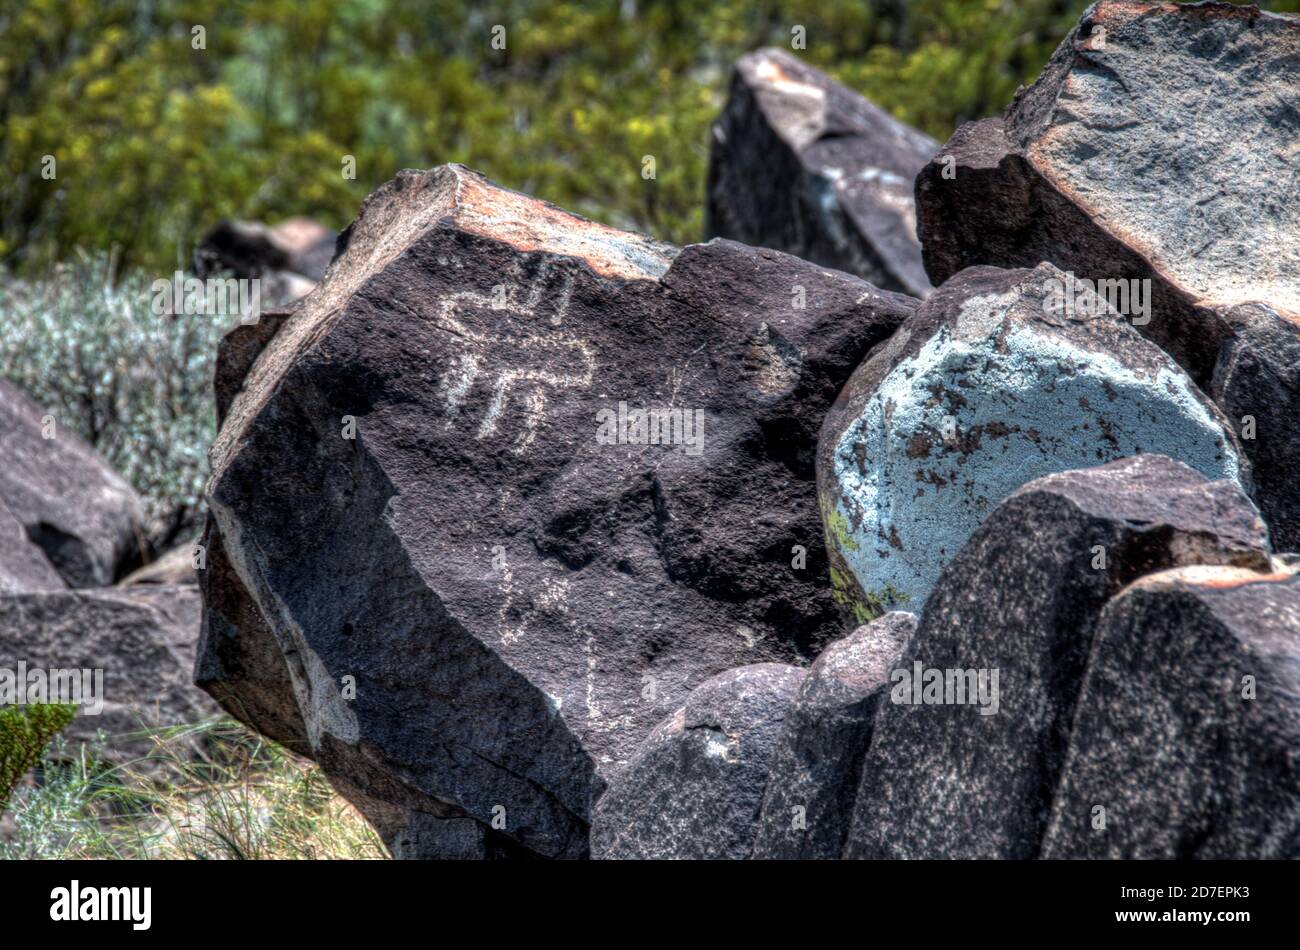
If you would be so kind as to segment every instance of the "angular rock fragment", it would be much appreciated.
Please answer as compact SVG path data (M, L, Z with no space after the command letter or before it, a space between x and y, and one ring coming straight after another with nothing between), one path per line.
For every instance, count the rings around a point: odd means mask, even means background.
M882 288L923 297L930 290L916 236L913 180L940 145L844 86L779 49L764 49L737 60L728 103L713 128L708 188L707 234L785 251L823 265L859 275Z
M286 728L296 705L312 754L332 778L364 797L437 816L450 805L537 855L585 854L590 803L648 730L705 678L746 662L811 658L839 631L834 603L820 582L826 559L816 522L813 461L819 419L857 362L913 311L916 302L785 255L720 241L681 250L594 224L450 166L423 173L405 172L368 199L321 286L270 335L233 345L219 387L234 395L213 450L208 498L229 571L210 571L201 679L259 727L262 708ZM266 649L282 657L290 691L268 657ZM262 685L242 690L254 669Z
M806 671L778 664L756 664L720 673L690 692L685 705L655 727L594 808L591 831L591 854L597 859L746 859L752 854L772 752Z
M0 500L0 594L63 589L67 586L41 550L28 539L24 526Z
M772 756L753 857L776 859L838 859L841 855L861 778L861 764L871 740L873 723L880 703L887 700L889 676L917 626L914 614L891 611L830 645L812 665L786 717L783 729Z
M1142 453L1162 453L1185 462L1209 478L1226 478L1249 484L1247 468L1225 418L1169 358L1099 302L1095 316L1082 309L1060 310L1052 296L1065 275L1044 263L1031 271L972 267L938 289L892 339L857 370L825 420L819 445L818 478L834 580L842 598L860 622L897 603L922 607L942 570L1000 501L1023 484L1043 475Z
M101 729L111 737L103 750L109 762L126 763L153 753L155 744L146 736L126 738L145 729L193 723L217 711L211 701L190 683L202 605L194 587L153 586L84 591L61 591L0 595L0 641L5 647L0 667L12 671L22 662L27 671L87 671L92 675L82 696L82 709L63 734L74 751L78 742L93 742ZM95 670L101 673L102 692L96 694ZM96 697L103 705L96 714L88 714Z
M1280 318L1276 311L1254 303L1225 311L1224 318L1233 331L1222 347L1209 392L1231 422L1252 465L1254 497L1269 528L1274 547L1283 551L1300 550L1300 427L1300 325Z
M1294 90L1300 83L1300 18L1221 3L1173 4L1108 0L1091 6L1031 87L1020 92L1003 117L962 126L916 180L918 227L930 279L939 283L974 263L1013 267L1050 261L1080 279L1100 284L1132 314L1139 298L1145 312L1133 322L1183 366L1198 385L1212 393L1237 425L1239 402L1251 404L1243 414L1293 419L1300 415L1295 338L1300 331L1300 203L1294 200L1296 167ZM1253 494L1284 548L1300 546L1294 472L1300 465L1300 440L1274 435L1242 443L1260 471ZM1247 350L1251 390L1225 393L1212 375ZM1258 305L1253 330L1227 315L1252 301ZM1284 401L1264 406L1265 395Z
M1031 858L1038 854L1069 742L1077 698L1100 612L1112 595L1142 575L1173 567L1206 563L1269 571L1270 559L1266 530L1251 502L1228 480L1210 482L1188 467L1161 456L1143 455L1090 469L1054 474L1027 484L998 506L942 574L875 721L844 856L856 858Z
M29 540L42 550L49 562L69 587L106 587L138 565L142 557L143 509L138 495L105 461L54 414L42 409L10 383L0 380L0 441L5 447L5 456L0 468L0 499L22 526Z
M1079 700L1071 740L1042 853L1047 858L1204 859L1294 859L1300 856L1300 576L1289 570L1261 573L1229 567L1184 567L1140 579L1111 601L1100 615Z

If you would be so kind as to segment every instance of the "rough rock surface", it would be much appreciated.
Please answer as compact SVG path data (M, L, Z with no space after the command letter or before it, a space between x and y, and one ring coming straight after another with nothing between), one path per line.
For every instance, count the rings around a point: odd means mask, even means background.
M599 859L742 859L750 857L756 836L770 758L806 671L781 664L756 664L720 673L690 692L685 705L653 729L595 807L591 827L591 855Z
M1002 117L963 126L917 180L919 227L930 279L941 282L969 265L1031 266L1045 259L1086 278L1151 278L1156 299L1152 320L1144 329L1204 385L1226 330L1212 308L1255 301L1269 303L1284 319L1300 320L1300 207L1291 197L1294 174L1294 87L1300 80L1300 19L1222 3L1180 4L1108 0L1091 6L1031 87L1021 91ZM956 176L942 178L945 155L955 160Z
M1247 413L1277 421L1300 417L1300 345L1300 203L1294 199L1296 175L1294 90L1300 83L1300 18L1220 3L1101 2L1090 8L1032 86L1020 93L1002 117L962 126L916 180L918 227L929 277L938 284L969 265L1032 266L1046 260L1091 281L1149 281L1149 319L1139 329L1177 359L1201 387L1214 394L1235 424ZM1282 547L1300 547L1300 514L1296 493L1300 440L1279 437L1277 428L1242 447L1259 469L1253 494ZM1249 366L1225 387L1211 375L1244 355ZM1250 330L1229 315L1250 302L1260 303Z
M772 756L753 857L777 859L838 859L841 855L860 782L862 761L870 744L874 719L882 699L887 699L889 676L916 629L917 617L907 612L890 612L830 645L812 665L785 719L783 730Z
M1231 481L1209 482L1186 466L1161 456L1145 455L1094 468L1051 475L1027 484L998 506L943 573L899 668L910 675L894 684L876 719L844 856L859 858L1028 858L1037 856L1070 737L1076 701L1099 614L1111 596L1140 576L1173 567L1212 563L1265 571L1271 568L1266 530L1253 505ZM941 671L948 694L925 693L929 670Z
M839 632L815 510L813 457L819 420L856 363L913 311L916 302L785 255L721 241L680 250L588 222L451 165L431 172L405 172L368 199L321 286L294 311L254 358L213 448L208 497L229 569L215 598L216 570L205 583L211 616L199 678L215 684L226 660L267 647L283 657L293 693L278 689L276 709L295 704L313 755L332 777L377 800L440 815L448 803L487 825L504 808L504 835L539 855L584 854L590 803L648 730L708 675L749 662L809 659ZM610 424L627 410L681 409L663 444L645 444L644 432ZM226 644L222 664L206 665L208 644ZM791 286L806 287L806 307L793 307Z
M707 234L785 251L818 263L856 274L885 289L923 296L930 290L917 239L912 181L940 145L844 86L780 49L764 49L738 59L727 105L713 128L708 187Z
M29 540L23 525L0 499L0 594L33 591L63 589L67 586L41 550Z
M1187 567L1142 578L1110 602L1100 616L1080 696L1071 743L1042 851L1046 858L1223 859L1300 857L1300 576L1289 570L1261 573L1225 567Z
M29 669L82 669L103 671L103 711L97 715L79 714L64 732L73 750L78 742L90 742L101 729L111 737L105 751L110 762L126 762L148 755L155 747L148 738L121 738L147 727L189 724L218 711L208 698L191 684L201 607L198 591L190 586L152 586L0 595L0 641L4 646L4 667L12 670L20 660Z
M87 444L54 415L45 411L10 383L0 380L0 442L6 449L0 469L0 500L22 525L29 540L36 544L69 587L106 587L135 567L141 559L143 508L136 492ZM45 416L53 416L53 429L46 429ZM53 431L54 438L43 438L45 431Z
M1269 526L1274 548L1286 551L1300 550L1300 427L1300 325L1279 318L1277 312L1254 303L1225 311L1224 318L1233 331L1222 347L1209 392L1231 422L1251 463L1255 500Z
M856 371L824 422L818 456L818 480L836 586L860 622L895 603L921 608L942 570L996 505L1019 486L1043 475L1142 453L1174 456L1211 478L1225 477L1248 484L1246 466L1225 419L1174 362L1106 308L1091 317L1084 308L1058 309L1044 304L1064 274L1044 263L1033 270L968 269L935 292L906 324Z

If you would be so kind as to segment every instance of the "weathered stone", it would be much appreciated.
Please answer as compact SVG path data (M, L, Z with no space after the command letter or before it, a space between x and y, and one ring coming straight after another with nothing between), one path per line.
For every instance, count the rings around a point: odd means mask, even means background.
M685 705L653 729L595 807L591 827L591 856L606 859L744 859L750 857L757 832L770 758L806 671L781 664L754 664L718 674L689 693Z
M1242 446L1258 469L1253 494L1282 547L1300 547L1300 513L1296 499L1300 440L1283 437L1275 422L1300 417L1300 367L1295 340L1300 331L1300 204L1295 199L1295 89L1300 83L1300 19L1222 3L1175 4L1107 1L1091 6L1031 87L1020 92L1003 116L961 127L916 180L917 211L928 276L938 284L969 265L1032 266L1047 260L1085 280L1111 282L1112 292L1127 299L1148 281L1140 330L1176 358L1197 384L1218 399L1239 433L1241 415L1268 417L1270 431ZM1246 362L1241 379L1211 379L1241 358ZM1249 328L1229 314L1255 302Z
M1270 561L1266 530L1251 502L1228 480L1209 482L1186 466L1161 456L1143 455L1090 469L1054 474L1027 484L998 506L942 574L877 716L844 855L857 858L1029 858L1037 855L1070 737L1076 701L1099 614L1111 596L1140 576L1171 567L1213 563L1267 571ZM936 670L951 694L923 691L932 681Z
M1289 570L1261 573L1226 567L1186 567L1142 578L1113 599L1100 615L1080 696L1070 745L1042 853L1047 858L1204 859L1300 858L1300 576Z
M819 449L818 478L835 585L860 622L895 604L924 605L940 573L992 509L1016 488L1043 475L1142 453L1160 453L1182 460L1208 477L1249 482L1246 465L1225 418L1174 363L1103 304L1094 316L1082 308L1058 309L1045 303L1064 274L1044 263L1031 271L972 267L938 289L899 330L856 371L824 422Z
M930 290L917 240L913 190L914 177L940 146L935 141L900 122L866 99L779 49L764 49L737 60L728 105L714 125L708 183L707 234L782 250L826 266L856 274L885 289L923 296Z
M1233 331L1223 345L1209 392L1233 425L1252 464L1255 500L1269 526L1273 545L1280 550L1300 550L1300 435L1297 431L1297 419L1300 415L1300 325L1281 319L1277 313L1262 305L1246 305L1225 311L1224 318Z
M202 605L194 587L152 586L84 591L63 591L0 595L0 643L4 643L4 668L13 669L19 661L29 670L102 670L102 711L92 716L84 712L92 705L83 697L83 709L63 733L75 751L77 742L93 742L101 729L110 737L102 750L108 762L119 763L136 760L154 751L154 742L146 736L130 736L145 729L193 723L217 711L212 702L190 682Z
M224 661L272 646L285 660L293 697L279 687L270 709L296 704L313 754L329 774L375 799L434 814L447 803L486 825L504 808L504 835L539 855L585 854L590 804L647 731L708 675L748 662L811 659L839 630L834 604L821 583L826 558L816 523L813 460L819 420L857 361L913 311L916 302L785 255L720 241L681 250L599 226L450 166L425 173L405 172L368 199L321 286L296 309L253 360L214 446L208 498L230 570L221 612L230 629L203 642L228 645ZM622 412L671 407L679 411L662 444L642 444L643 432L613 425ZM266 630L240 617L245 596ZM805 308L792 307L795 284L806 289Z
M1029 267L1045 259L1088 279L1151 279L1155 296L1152 321L1143 328L1204 385L1226 330L1212 308L1260 300L1289 320L1300 320L1300 206L1292 200L1294 113L1289 99L1300 77L1300 19L1222 3L1180 4L1106 0L1090 7L1033 84L1019 93L1003 117L963 126L916 182L920 231L930 278L938 283L974 263ZM945 164L956 168L954 177L942 177Z
M880 701L887 696L889 676L916 628L916 616L903 612L890 612L830 645L811 667L785 719L783 730L772 756L753 857L779 859L836 859L841 856L861 778L861 764L871 740L873 723Z
M36 544L69 587L103 587L129 572L141 561L143 510L138 494L104 462L102 458L53 413L48 413L6 381L0 380L0 441L5 447L5 456L0 468L0 499L22 525L29 540Z
M294 311L295 304L288 307L263 311L256 322L237 325L224 335L220 341L214 370L214 388L218 425L223 424L231 404L240 391L256 359Z
M0 499L0 594L63 589L67 586L41 550L28 539L24 526L9 510Z

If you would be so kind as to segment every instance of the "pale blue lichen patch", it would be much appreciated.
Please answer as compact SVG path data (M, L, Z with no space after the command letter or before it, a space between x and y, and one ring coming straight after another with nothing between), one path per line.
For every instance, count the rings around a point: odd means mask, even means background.
M1037 325L1010 327L1002 319L1010 296L984 298L951 326L943 326L914 356L900 362L885 377L835 445L833 460L838 492L823 501L829 537L862 591L891 591L906 596L919 610L942 571L992 509L1022 484L1050 473L1091 466L1140 453L1159 453L1180 460L1210 478L1240 481L1240 461L1215 417L1184 374L1173 365L1135 370L1110 354L1086 349ZM1149 346L1134 334L1133 346Z

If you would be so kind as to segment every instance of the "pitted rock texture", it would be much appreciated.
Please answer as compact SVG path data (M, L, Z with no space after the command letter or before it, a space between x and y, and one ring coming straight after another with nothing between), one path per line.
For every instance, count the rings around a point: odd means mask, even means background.
M142 562L143 510L139 496L106 462L56 415L42 408L11 384L0 379L0 444L5 445L5 456L0 468L0 499L69 587L104 587L128 573Z
M818 481L834 580L840 597L860 622L894 605L923 606L942 571L992 509L1020 486L1040 476L1142 453L1161 453L1180 459L1206 476L1249 484L1248 468L1225 419L1172 360L1101 303L1095 316L1083 308L1058 309L1053 292L1065 275L1046 263L1031 271L976 267L963 272L936 291L895 335L856 371L824 422L818 458Z
M204 582L210 612L199 676L232 712L241 698L255 727L263 710L292 732L296 710L312 754L328 774L371 799L439 816L450 806L487 825L504 809L504 836L538 855L586 854L590 805L648 730L705 678L739 664L810 659L839 632L815 507L814 456L820 418L858 361L914 310L915 301L777 252L722 241L680 249L594 224L450 165L430 172L405 172L369 197L321 285L269 335L234 346L222 388L234 394L213 449L208 499L228 569ZM269 649L282 658L289 691L271 662L254 661L262 681L244 697L246 660ZM655 432L619 420L646 409L676 409ZM806 308L792 307L791 285L806 287ZM355 683L355 697L343 698L344 677Z
M1300 577L1290 568L1263 573L1225 567L1186 567L1142 578L1111 601L1100 616L1079 700L1073 733L1042 854L1048 858L1199 859L1294 859L1300 856Z
M913 189L915 176L940 146L934 140L900 122L866 99L780 49L764 49L737 60L727 107L713 126L708 187L707 234L782 250L823 265L859 275L882 288L922 296L930 291L917 239Z
M838 859L843 849L861 777L861 764L870 744L874 720L881 702L887 701L889 677L915 630L918 618L906 612L890 612L830 645L811 666L785 719L783 730L772 756L753 857L759 859Z
M1140 576L1173 567L1207 564L1271 571L1267 532L1253 505L1235 484L1225 480L1209 482L1187 466L1162 456L1144 455L1089 469L1055 474L1030 482L997 507L941 576L875 721L845 851L849 858L1032 858L1038 855L1072 732L1075 708L1099 616L1112 596Z
M720 673L691 692L683 706L653 729L595 807L591 830L591 855L599 859L745 859L752 855L772 752L806 671L776 664L756 664Z
M1274 547L1284 551L1300 550L1300 429L1296 426L1300 413L1300 326L1280 318L1279 314L1264 305L1249 304L1223 312L1231 332L1220 352L1209 391L1239 435L1241 445L1251 461L1255 500L1268 524Z
M147 729L192 724L218 711L209 698L191 684L201 607L198 592L191 586L160 586L60 591L0 595L0 643L4 647L0 665L12 671L20 660L29 669L102 671L102 709L92 716L90 697L83 696L82 709L63 733L69 744L68 754L78 755L81 742L97 744L95 735L102 730L110 737L101 750L108 761L148 769L148 763L138 761L156 752L155 741L140 733Z
M1292 199L1296 170L1294 89L1300 81L1300 19L1222 3L1178 4L1105 0L1090 7L1030 88L1021 91L1002 117L962 126L918 178L916 190L920 234L929 278L938 283L970 265L1032 266L1045 259L1088 279L1150 279L1154 298L1151 320L1141 329L1187 368L1199 385L1206 386L1227 328L1214 310L1254 301L1266 303L1288 322L1300 320L1300 205Z

